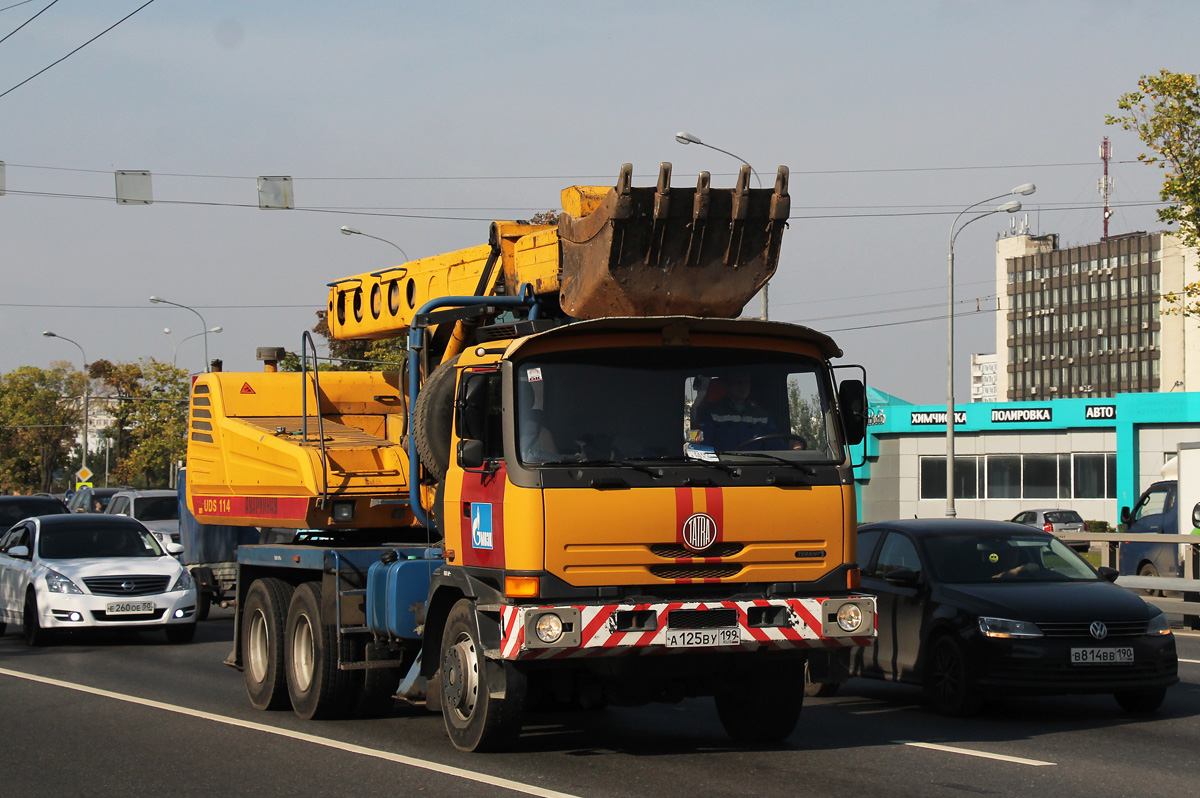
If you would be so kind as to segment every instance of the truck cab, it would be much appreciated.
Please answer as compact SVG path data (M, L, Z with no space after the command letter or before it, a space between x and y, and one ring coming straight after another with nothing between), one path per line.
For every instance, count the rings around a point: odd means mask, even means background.
M1153 534L1178 535L1177 480L1163 480L1151 484L1142 494L1133 508L1124 507L1121 511L1121 522L1126 525L1125 532L1132 534ZM1130 541L1121 543L1119 555L1119 573L1125 575L1174 577L1183 575L1179 544L1172 542L1159 543L1138 541Z

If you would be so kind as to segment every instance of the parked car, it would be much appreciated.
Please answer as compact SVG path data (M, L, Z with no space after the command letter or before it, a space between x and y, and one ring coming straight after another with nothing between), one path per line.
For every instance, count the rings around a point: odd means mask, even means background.
M169 542L180 543L179 510L178 493L174 490L122 490L112 495L105 509L106 514L127 516L139 521L153 532L161 544Z
M1017 514L1011 521L1037 527L1051 534L1068 533L1084 533L1088 531L1085 521L1076 511L1063 509L1051 508L1045 509L1028 510ZM1087 552L1090 547L1090 543L1083 541L1066 542L1067 546L1078 552Z
M196 594L190 574L172 554L182 550L177 544L169 544L166 551L142 524L129 518L96 514L61 514L24 518L0 537L0 635L9 623L21 624L27 644L46 645L58 631L91 628L164 628L169 642L190 642L196 631Z
M1162 704L1168 687L1178 681L1175 639L1165 614L1138 596L1113 584L1115 569L1095 569L1055 537L1043 531L1007 522L960 519L910 519L860 526L857 549L862 567L861 588L878 596L877 639L872 646L852 650L850 674L921 685L932 708L946 715L968 715L978 710L985 698L1010 694L1112 694L1127 712L1152 712Z
M33 496L16 495L12 496L0 496L0 534L19 521L28 517L40 515L63 514L68 512L66 507L60 500L46 496Z
M83 488L75 492L68 501L67 506L69 511L75 513L103 513L111 497L123 488Z

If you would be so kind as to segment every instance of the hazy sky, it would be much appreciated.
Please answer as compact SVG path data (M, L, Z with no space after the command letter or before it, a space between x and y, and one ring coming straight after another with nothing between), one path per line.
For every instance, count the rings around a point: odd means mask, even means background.
M344 223L394 242L414 258L487 242L488 220L520 218L557 206L560 188L612 182L623 162L633 162L638 184L653 184L659 161L672 161L679 186L708 169L716 186L732 186L738 162L711 149L675 143L680 129L747 159L768 184L780 163L791 167L792 220L770 293L772 318L804 323L832 334L873 385L914 402L946 401L946 250L951 220L965 206L1030 181L1039 187L1025 202L1032 232L1061 234L1062 246L1093 242L1101 236L1098 145L1105 134L1114 141L1112 233L1160 229L1154 213L1161 173L1133 160L1141 149L1134 136L1102 122L1141 75L1163 69L1196 73L1200 4L1192 2L803 2L457 3L158 0L34 80L0 98L0 161L6 162L6 195L0 198L0 370L81 358L70 344L40 336L47 328L81 343L89 360L171 359L180 340L203 329L191 312L147 302L151 293L193 307L222 334L209 335L209 352L230 370L258 370L256 346L298 349L333 279L394 264L399 254L386 243L338 234ZM7 91L143 5L144 0L61 0L0 45L0 92ZM968 399L970 352L994 352L994 241L1010 220L996 216L973 224L957 241L957 396ZM152 170L154 205L116 205L113 170ZM258 210L258 175L293 176L296 211ZM0 36L8 35L52 0L0 0ZM179 365L197 371L204 360L201 337L178 346Z

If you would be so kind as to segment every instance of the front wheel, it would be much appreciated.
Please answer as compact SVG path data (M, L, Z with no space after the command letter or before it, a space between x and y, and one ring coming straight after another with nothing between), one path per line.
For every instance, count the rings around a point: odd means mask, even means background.
M1151 563L1143 563L1139 568L1137 576L1142 577L1158 577L1159 573L1155 565ZM1162 597L1163 591L1152 589L1144 589L1140 592L1145 596L1156 597Z
M51 641L52 632L40 626L36 596L32 590L27 593L24 605L23 630L25 642L30 646L37 647L48 645Z
M197 626L195 622L187 624L173 624L167 626L165 632L168 642L176 644L191 642L194 638L197 630Z
M796 662L790 660L785 663L761 663L741 674L736 682L719 690L714 696L718 717L728 735L736 741L743 743L779 743L791 735L799 721L805 695L805 680Z
M1148 690L1116 692L1114 697L1120 706L1126 711L1133 714L1150 714L1156 711L1164 701L1166 693L1166 687Z
M474 605L469 599L460 599L448 615L442 640L440 656L440 675L441 705L446 730L455 747L464 751L499 751L512 747L520 735L526 686L525 674L513 664L501 661L490 661L484 658ZM499 679L503 679L503 697L493 695Z
M928 661L925 684L925 694L931 706L941 714L954 717L963 717L976 714L982 706L982 696L970 683L966 654L961 644L954 638L947 635L939 638L934 642Z
M839 690L841 682L829 682L825 683L813 682L810 677L808 662L806 660L804 668L805 694L808 697L829 697L835 695Z

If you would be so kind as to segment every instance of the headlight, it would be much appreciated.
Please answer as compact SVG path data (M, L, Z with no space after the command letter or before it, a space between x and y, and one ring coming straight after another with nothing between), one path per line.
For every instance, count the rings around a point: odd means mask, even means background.
M836 618L838 626L847 633L851 633L857 630L862 624L863 617L861 608L856 604L848 603L842 605L838 610Z
M54 593L67 594L81 594L83 593L70 579L59 573L53 570L48 569L45 578L49 591Z
M538 637L543 643L551 644L557 641L562 637L563 631L563 624L561 619L557 614L551 613L547 613L540 616L536 623L535 630Z
M1170 623L1165 613L1159 612L1158 614L1150 618L1147 630L1147 635L1168 635L1172 633Z
M980 617L978 621L979 629L985 636L993 638L1035 638L1044 636L1041 630L1032 622L989 617Z
M191 589L193 586L193 581L189 571L187 569L183 569L180 575L177 579L174 584L168 592L183 591Z

